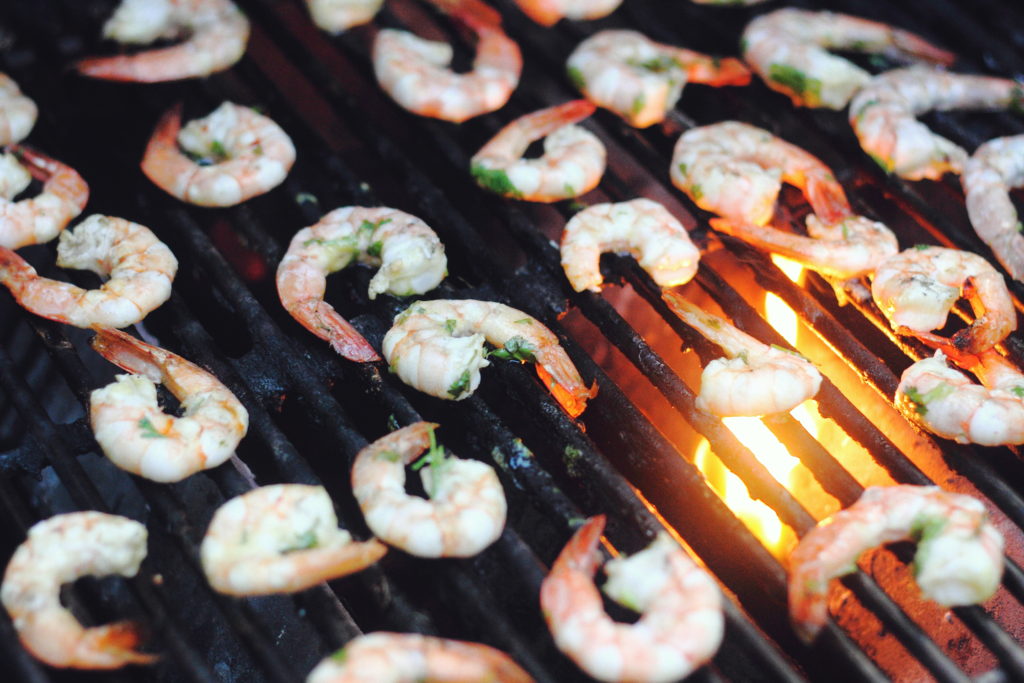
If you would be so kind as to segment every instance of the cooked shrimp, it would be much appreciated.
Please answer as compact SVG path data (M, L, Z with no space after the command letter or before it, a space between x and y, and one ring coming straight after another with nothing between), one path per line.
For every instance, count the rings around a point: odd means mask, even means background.
M854 96L849 108L849 119L864 151L886 171L911 180L937 179L947 172L960 173L968 157L967 152L951 141L935 134L914 117L929 111L958 109L997 110L1018 107L1024 102L1024 91L1018 83L1009 79L950 73L936 69L913 67L886 72L875 77Z
M374 70L381 87L402 107L416 114L459 123L467 119L499 109L505 104L518 84L522 66L522 57L518 45L502 31L499 14L479 0L432 0L438 6L474 32L477 38L476 55L471 72L454 74L449 68L454 53L450 44L426 40L406 31L383 29L377 34L372 50Z
M368 527L378 538L411 554L422 557L467 557L475 555L493 543L501 534L505 524L507 507L503 488L492 467L482 462L446 455L443 448L436 444L434 435L435 423L419 422L393 432L362 449L356 456L351 475L353 493L363 513ZM419 463L421 479L430 500L407 494L405 488L405 468L429 447L429 452Z
M709 574L695 564L667 533L663 532L645 549L629 557L610 560L603 568L608 578L602 589L615 602L641 613L640 620L632 624L616 623L606 613L593 577L602 560L598 546L605 524L605 515L596 515L580 527L561 552L541 586L540 602L545 619L558 647L589 675L602 681L667 682L682 679L714 655L723 637L724 623L720 591Z
M919 544L914 560L914 577L923 594L943 606L967 605L985 601L997 590L1003 569L1003 538L990 521L982 503L969 496L944 491L935 486L896 485L868 488L857 502L822 522L803 537L789 557L790 572L788 584L790 615L797 633L806 641L813 640L827 620L827 594L830 580L854 572L859 555L872 548L890 542L913 540Z
M122 328L138 322L170 297L172 282L177 270L177 261L170 249L146 227L121 218L93 214L77 225L74 230L61 232L57 249L57 266L91 270L100 276L109 278L99 289L85 290L71 284L38 276L35 269L14 252L0 246L0 282L8 288L19 304L36 315L83 328L95 326Z
M918 245L886 260L876 270L872 284L872 295L877 305L900 333L909 333L941 348L952 348L959 352L976 354L995 346L1017 327L1016 313L1003 277L984 258L969 252L927 245ZM975 321L968 327L955 333L950 339L931 334L932 330L944 327L948 313L956 301L962 297L968 300L976 316Z
M6 569L0 591L0 600L12 619L22 645L36 657L55 668L114 669L130 664L149 664L157 657L134 651L140 639L137 627L131 622L120 622L86 629L61 602L60 587L88 575L103 576L115 574L127 577L134 577L147 553L147 531L145 526L131 519L93 511L56 515L29 528L27 539L16 549Z
M47 242L57 236L71 220L80 214L88 201L89 187L73 168L25 147L12 146L0 158L0 245L13 250L26 245ZM32 176L43 182L42 192L34 197L16 202L12 199L29 186Z
M403 382L435 397L452 400L463 400L475 391L480 381L480 369L489 365L488 355L534 362L539 376L567 412L574 417L582 413L588 399L596 395L596 387L588 389L555 335L536 319L521 311L499 303L475 300L435 300L415 302L395 318L394 323L383 339L383 353L391 368ZM489 354L484 351L484 340L500 349Z
M621 4L622 0L515 0L520 9L535 22L543 26L552 26L563 18L574 20L589 20L603 17L613 12Z
M161 118L147 146L141 165L142 172L162 190L183 201L201 206L216 207L232 206L269 191L283 182L295 160L296 152L290 137L272 120L249 108L226 102L205 117L193 120L181 129L181 106L174 107ZM206 161L198 162L191 157L200 157Z
M323 487L297 484L281 484L260 487L230 500L217 509L200 546L200 559L209 584L219 592L234 595L261 595L298 592L314 585L362 570L380 559L386 552L386 546L374 539L355 543L348 532L339 528L331 497Z
M579 44L567 60L567 72L574 85L594 104L609 109L622 117L632 126L643 128L663 120L676 104L687 82L704 83L714 86L745 85L750 81L750 73L738 59L712 57L686 49L654 42L639 32L627 30L606 30L595 34Z
M533 679L506 654L487 645L415 634L376 632L355 637L342 649L324 659L314 668L306 679L306 683L416 683L423 681L442 683L462 683L492 681L503 683L532 683Z
M828 49L847 50L927 61L947 66L953 62L955 55L934 46L915 34L881 23L839 13L784 8L757 17L748 24L741 39L745 60L769 87L788 96L796 106L823 107L838 110L844 108L852 96L871 79L871 74L846 59L830 53Z
M804 401L816 395L820 387L821 375L811 362L799 354L780 347L767 345L738 329L725 320L702 310L674 291L664 291L662 298L682 320L724 351L728 359L717 358L708 363L701 374L701 386L696 402L697 408L721 417L738 416L757 416L790 411Z
M248 427L248 414L242 404L216 377L181 357L163 349L145 343L123 332L106 328L97 328L92 347L108 360L132 374L118 376L114 383L93 391L90 398L90 420L96 439L106 456L118 467L151 480L165 483L179 481L199 471L219 466L231 456ZM166 414L158 407L155 382L163 383L181 403L185 414L179 419Z
M315 24L320 28L331 33L341 32L349 28L370 22L383 5L383 0L306 0L307 7Z
M103 27L103 36L126 44L147 44L159 39L185 38L182 42L168 47L140 52L135 54L82 59L75 66L79 72L89 77L120 81L159 82L201 77L229 68L244 55L250 31L250 25L244 14L230 0L124 0Z
M26 137L34 126L39 112L35 102L23 94L15 81L0 71L0 144L5 144L17 143Z
M526 115L507 125L475 154L471 161L471 173L479 185L504 196L536 202L552 202L582 195L597 186L605 169L606 150L603 144L593 133L573 124L591 115L596 107L585 100L576 100ZM535 159L522 158L530 143L544 137L544 155Z
M561 239L561 263L568 279L575 291L599 291L603 280L598 266L602 252L628 252L636 258L639 264L660 287L670 287L688 282L696 272L700 255L682 224L662 205L651 200L641 198L625 202L593 205L575 214L567 223Z
M1024 227L1010 198L1010 190L1024 185L1024 135L993 139L980 146L965 164L961 180L966 196L966 207L972 224L979 237L990 247L993 253L1014 280L1024 280Z

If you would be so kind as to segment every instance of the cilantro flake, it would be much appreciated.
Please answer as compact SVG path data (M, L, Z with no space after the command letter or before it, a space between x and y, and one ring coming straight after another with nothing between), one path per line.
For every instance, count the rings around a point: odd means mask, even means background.
M927 406L931 401L940 400L947 397L955 392L955 388L951 385L943 383L922 394L916 387L908 386L904 392L906 396L914 405L917 414L923 416L927 414L928 410Z
M567 66L567 73L568 77L572 83L577 89L582 91L586 89L586 81L581 70L574 66Z
M144 417L139 420L137 424L142 432L141 436L144 438L168 438L166 435L158 431L149 419L148 417Z
M310 529L298 535L293 543L280 551L283 554L314 548L318 546L318 539L314 530L311 527Z
M505 343L502 348L493 350L487 355L503 359L515 359L528 362L536 362L536 347L524 338L517 335L508 339Z
M470 373L467 368L460 376L448 389L447 393L454 399L456 399L469 390L470 382Z
M432 499L436 492L436 487L443 467L447 464L448 460L444 447L436 442L435 429L431 427L429 433L429 438L430 444L427 453L412 464L411 466L414 471L419 471L425 466L429 465L431 473L430 481L431 485L428 494Z
M769 79L799 95L804 96L808 103L815 103L820 102L821 88L822 83L819 79L811 78L801 71L789 65L776 63L769 66Z
M512 183L505 171L501 169L489 169L475 163L471 168L471 174L479 185L484 188L501 195L521 198L522 194Z

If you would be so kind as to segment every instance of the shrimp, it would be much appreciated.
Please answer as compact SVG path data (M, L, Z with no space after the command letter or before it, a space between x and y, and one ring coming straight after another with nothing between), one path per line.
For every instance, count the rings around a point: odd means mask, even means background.
M583 128L572 124L591 115L596 108L586 100L576 100L523 116L507 125L475 154L471 161L471 173L480 186L507 197L538 202L552 202L581 195L597 186L605 170L606 150L599 138ZM522 158L531 142L544 137L544 155L535 159Z
M324 659L314 668L306 679L306 683L416 683L422 681L460 683L491 681L503 683L532 683L533 679L506 654L486 645L417 634L375 632L359 636L348 642L345 647Z
M1020 107L1024 100L1024 89L1012 79L956 74L920 66L889 71L875 77L855 95L850 104L849 119L864 151L887 172L910 180L939 179L947 172L960 173L968 157L967 152L951 141L935 134L914 117L929 111L959 109L996 110Z
M315 24L322 30L332 33L339 33L349 28L370 22L383 5L383 0L306 0L307 7Z
M1003 569L1003 538L991 522L982 503L970 496L943 491L936 486L895 485L867 488L856 503L823 521L803 537L789 557L788 599L791 619L798 634L807 642L815 638L827 620L827 593L830 580L854 572L860 554L878 545L911 539L919 544L914 559L914 577L924 596L944 606L957 606L979 603L991 597L998 587Z
M218 592L239 596L298 592L314 585L362 570L379 560L387 551L386 546L374 539L355 543L348 532L339 528L331 497L323 487L297 484L280 484L257 488L230 500L217 509L200 546L200 560L209 583Z
M634 127L643 128L662 121L678 100L687 82L704 83L714 86L745 85L750 81L750 73L737 58L718 59L686 49L655 42L638 32L627 30L606 30L597 33L580 43L567 60L567 73L574 85L593 103L616 113Z
M712 577L703 569L696 565L667 533L663 532L645 549L629 557L610 560L603 568L608 578L602 589L615 602L641 613L640 620L633 624L616 623L606 613L593 577L602 560L598 546L605 524L605 515L596 515L580 527L561 552L541 586L540 601L543 614L557 646L588 674L601 681L625 681L653 683L675 681L685 677L715 654L723 637L724 625L721 594Z
M99 289L85 290L71 284L38 276L35 269L13 251L0 247L0 282L8 288L19 304L36 315L79 327L87 328L95 326L122 328L138 322L170 297L171 285L177 270L177 261L170 249L146 227L121 218L94 214L82 221L74 230L61 232L57 249L57 265L65 268L86 269L108 279Z
M641 198L625 202L593 205L575 214L567 223L561 239L561 262L570 283L575 291L599 291L603 280L600 271L599 262L601 253L609 251L625 251L637 258L639 264L660 287L670 287L688 282L696 273L700 255L682 224L662 205L651 200Z
M518 84L522 68L522 56L518 45L502 31L498 13L478 0L431 0L475 33L477 38L476 55L471 73L454 73L449 68L454 52L448 43L425 40L409 32L390 29L379 30L373 45L372 54L374 70L381 87L402 107L416 114L459 123L473 117L499 109L505 104Z
M452 400L462 400L474 392L480 383L480 369L489 365L487 355L533 362L541 379L566 411L574 418L582 413L588 399L596 395L596 387L588 389L568 356L559 344L557 336L536 319L521 311L499 303L475 300L435 300L415 302L395 317L393 326L385 335L381 346L392 371L404 382L432 396ZM485 340L501 349L487 354L484 349Z
M723 350L728 358L712 360L704 369L701 378L701 386L696 402L696 408L720 417L741 416L755 416L787 412L818 393L822 379L820 373L809 360L797 353L781 347L767 345L736 328L723 319L701 310L674 291L663 291L662 298L681 319Z
M115 574L127 577L134 577L147 553L147 531L145 526L129 518L93 511L57 515L37 523L29 529L27 539L16 549L6 569L0 591L0 600L12 619L22 644L35 657L54 667L92 669L114 669L130 664L149 664L156 660L155 656L134 651L140 640L138 626L129 622L119 622L85 629L69 610L61 604L60 587L88 575L103 576Z
M247 107L225 102L206 117L193 120L181 129L181 105L175 106L162 116L148 144L141 163L142 172L162 190L183 201L206 207L234 206L253 197L267 192L283 182L295 160L296 152L290 137L272 120ZM192 157L201 157L209 163L195 161Z
M27 136L34 126L38 115L38 109L34 101L23 94L15 81L0 71L0 144L4 145L19 142Z
M959 353L977 354L997 344L1017 328L1017 316L1003 277L983 258L970 252L927 245L918 245L886 260L878 268L872 281L872 296L880 309L900 333L909 333L939 348L952 349ZM942 328L954 303L962 296L968 300L976 316L974 323L952 335L950 339L931 334L931 330Z
M990 140L979 147L966 163L961 179L966 197L966 207L972 224L979 237L989 246L997 259L1015 280L1024 280L1024 237L1021 233L1024 227L1010 198L1010 189L1024 186L1024 134Z
M893 58L907 57L948 66L956 59L953 54L934 46L915 34L881 23L839 13L784 8L756 17L746 26L741 41L745 60L770 88L788 96L796 106L823 107L838 110L843 109L854 94L870 81L872 75L844 58L828 53L828 48L868 53L880 53Z
M163 349L145 343L123 332L97 327L92 347L108 360L132 374L118 376L114 383L93 391L90 398L90 421L97 441L108 458L117 466L140 476L162 483L177 482L199 471L219 466L229 458L248 429L248 414L242 404L216 377L181 357ZM162 382L180 402L185 415L178 419L161 411L157 403L155 382Z
M86 58L77 62L75 66L79 73L92 78L151 83L201 77L229 68L241 58L245 51L250 31L250 25L244 14L230 0L123 0L103 28L103 36L126 44L147 44L160 39L185 38L182 42L168 47L140 52L136 54Z
M370 530L382 540L418 557L469 557L475 555L493 543L500 536L505 525L507 506L502 486L492 467L482 462L446 455L443 448L435 443L434 430L438 424L419 422L393 432L362 449L356 456L351 475L352 489ZM405 468L408 464L418 468L429 500L405 492ZM429 446L429 453L417 463L412 463Z
M622 0L515 0L520 9L535 22L543 26L551 27L564 17L571 20L588 20L600 18L612 13L621 4Z
M48 242L59 234L70 221L81 213L88 201L89 189L82 177L71 167L22 146L11 146L0 158L0 241L0 245L13 250L28 245ZM12 199L29 186L32 176L43 182L42 192L34 197L16 202Z

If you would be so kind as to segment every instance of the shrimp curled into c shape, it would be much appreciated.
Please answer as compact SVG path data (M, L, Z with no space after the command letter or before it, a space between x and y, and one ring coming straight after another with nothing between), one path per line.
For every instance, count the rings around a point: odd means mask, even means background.
M545 619L558 647L590 675L602 681L628 681L654 683L676 681L686 676L713 656L722 640L724 628L721 594L715 582L705 570L697 566L667 533L663 532L645 549L627 558L618 558L605 563L604 570L608 578L603 587L604 592L617 603L641 613L640 620L633 624L616 623L606 613L593 579L602 559L598 546L605 524L605 515L596 515L580 527L561 552L541 586L540 600Z
M99 289L85 290L71 284L37 276L35 269L14 252L0 246L0 282L7 286L19 304L36 315L83 328L97 326L122 328L138 322L170 297L171 285L177 270L177 261L170 249L146 227L118 217L91 215L72 230L61 232L57 249L57 266L88 270L109 278Z
M314 22L320 29L332 33L338 33L354 26L365 24L371 21L383 5L383 0L306 0L307 7Z
M582 413L588 399L596 395L596 387L588 389L568 356L559 344L557 336L536 319L521 311L499 303L475 300L436 300L416 302L395 317L394 323L383 339L383 351L392 371L404 382L430 395L449 400L462 400L474 392L480 383L480 369L489 365L484 348L484 341L501 348L497 355L535 363L538 375L566 411L574 418Z
M917 584L925 596L944 606L959 606L982 602L996 593L1003 570L1003 538L990 521L983 503L969 496L944 491L935 486L898 485L868 488L856 503L821 522L801 539L789 558L788 594L790 615L797 633L806 641L813 640L827 621L829 580L854 572L861 553L882 544L906 540L918 541L918 547L914 560L914 573Z
M15 81L0 71L0 144L6 144L17 143L26 137L34 126L39 112L35 102L23 94Z
M253 197L267 192L282 183L295 160L296 152L291 139L273 120L256 112L250 108L226 102L205 117L193 120L181 128L181 105L175 106L161 117L147 146L141 165L142 172L162 190L183 201L206 207L234 206ZM213 162L205 165L190 158L185 151Z
M961 179L966 198L966 207L972 224L977 234L991 249L997 259L1014 279L1024 281L1024 227L1010 197L1010 189L1024 186L1024 135L992 139L979 147L966 163Z
M236 397L214 376L176 354L140 341L130 335L113 329L97 328L92 347L108 360L133 374L117 376L115 383L93 391L90 397L90 421L97 441L108 458L119 467L151 480L165 483L179 481L199 471L219 466L229 458L248 429L248 413ZM181 403L185 414L179 419L166 414L158 407L155 382L163 383Z
M48 242L59 234L71 220L79 215L86 205L89 195L88 185L73 168L23 146L12 145L0 158L0 245L13 250L28 245ZM15 202L11 200L29 186L32 178L43 181L42 191L36 196Z
M434 442L433 434L436 424L419 422L393 432L362 449L356 457L351 476L353 493L364 515L367 525L378 538L418 557L467 557L475 555L497 540L505 525L507 506L502 486L492 467L484 463L448 455ZM405 490L405 470L428 446L431 450L420 464L421 479L430 499L408 495Z
M103 37L130 44L148 44L160 39L185 37L184 41L168 47L126 55L86 58L74 65L78 71L88 77L120 81L161 82L205 76L232 66L244 54L250 31L250 24L242 12L230 0L124 0L103 27Z
M61 604L60 587L87 575L104 576L115 574L127 577L134 577L147 553L147 531L144 525L124 517L92 511L57 515L32 526L25 541L17 548L6 569L0 589L0 600L11 617L22 644L35 656L51 666L90 669L116 669L128 664L149 664L157 657L135 651L139 638L137 626L129 622L119 622L85 629L67 608Z
M543 26L552 26L563 18L574 20L587 20L600 18L606 16L612 12L621 4L622 0L515 0L518 7L534 21Z
M337 578L362 570L380 559L386 553L387 547L374 539L355 543L347 531L340 529L330 496L323 487L297 484L281 484L257 488L228 501L216 511L200 546L200 559L209 584L219 592L234 595L261 595L298 592L321 582Z
M417 683L424 681L443 683L493 682L498 683L532 683L533 679L506 654L494 648L482 644L415 634L375 632L354 638L341 649L323 660L314 668L306 679L306 683Z

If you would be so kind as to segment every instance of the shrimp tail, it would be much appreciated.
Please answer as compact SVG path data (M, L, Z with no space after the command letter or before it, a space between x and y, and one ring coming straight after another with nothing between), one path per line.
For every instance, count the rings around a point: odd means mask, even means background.
M96 334L91 343L93 349L110 362L130 373L145 376L154 382L161 382L164 375L162 368L167 359L167 355L163 350L145 343L129 334L117 329L98 326L92 326Z
M150 664L160 659L157 655L141 653L134 650L142 641L142 628L136 622L122 621L88 629L79 645L79 660L74 664L86 668L94 668L99 669L118 668L126 664Z
M542 363L538 362L535 366L538 375L544 385L548 387L554 397L572 418L576 418L584 412L588 400L596 396L598 392L598 386L596 381L588 388L573 377L564 377L566 373L549 371Z
M145 64L140 62L138 56L121 55L108 57L93 57L80 60L74 64L74 68L82 75L92 78L122 82L155 82L163 79L152 77L156 74L150 72Z
M9 145L5 149L16 156L34 178L44 183L44 189L59 197L63 200L77 207L79 212L84 208L88 201L89 195L89 188L82 177L72 168L48 156L22 145Z
M575 533L565 546L552 566L551 571L577 571L593 577L602 560L602 556L597 549L606 524L606 515L600 514L588 519Z
M911 32L895 29L891 33L893 45L902 53L923 61L946 67L952 66L956 59L956 54L947 50L938 47Z
M177 140L181 127L182 105L179 101L161 116L148 143L140 165L142 171L157 187L174 189L188 187L194 172L187 157L179 151Z
M752 76L751 71L740 59L730 57L724 58L709 57L703 54L683 49L677 49L677 59L686 71L688 81L717 87L726 86L742 86L750 83Z
M596 109L596 105L585 99L577 99L537 112L529 121L533 134L539 137L546 136L564 126L582 121L592 115Z
M808 201L817 215L828 225L834 225L851 215L850 205L841 186L830 174L826 175L811 174L807 177L806 188Z
M370 344L354 327L323 300L309 299L294 306L289 311L305 328L322 339L329 342L336 352L345 358L357 362L368 362L379 361L380 357Z
M450 15L477 33L496 30L501 30L501 17L499 12L480 0L431 0L432 3L445 13Z

